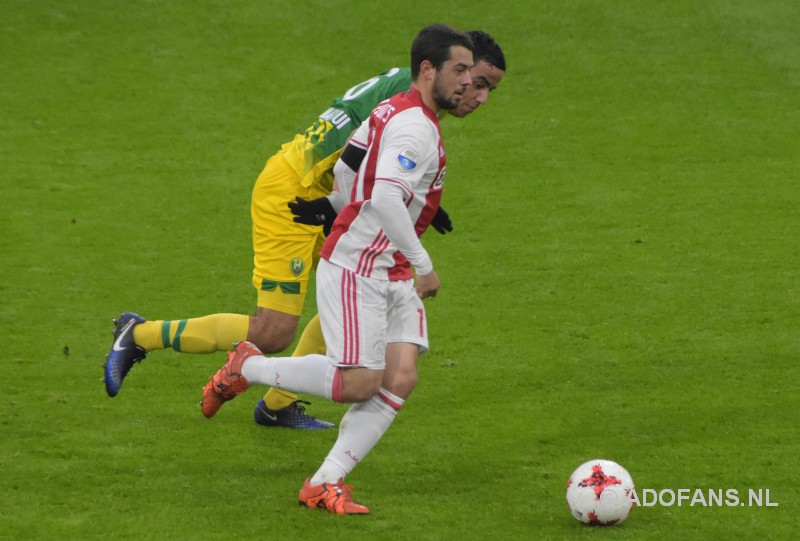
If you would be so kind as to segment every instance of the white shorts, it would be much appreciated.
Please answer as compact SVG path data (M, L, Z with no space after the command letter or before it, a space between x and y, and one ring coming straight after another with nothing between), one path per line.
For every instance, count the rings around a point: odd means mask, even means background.
M428 350L427 324L424 307L415 290L413 280L393 281L365 277L321 259L316 272L316 284L317 304L328 356L335 365L343 367L364 367L377 370L384 370L386 344L398 342L418 344L421 355Z

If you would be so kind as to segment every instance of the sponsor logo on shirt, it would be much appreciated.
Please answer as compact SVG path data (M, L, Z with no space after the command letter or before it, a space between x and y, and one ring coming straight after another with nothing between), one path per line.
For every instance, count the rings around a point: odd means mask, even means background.
M406 147L398 156L398 160L403 170L408 171L413 170L417 165L416 161L418 158L417 152L410 148Z

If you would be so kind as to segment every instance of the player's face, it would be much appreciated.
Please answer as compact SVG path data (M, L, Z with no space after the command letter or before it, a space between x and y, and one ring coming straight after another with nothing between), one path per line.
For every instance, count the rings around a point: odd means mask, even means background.
M453 116L462 118L476 110L479 106L488 103L489 93L496 88L505 75L503 71L483 60L480 60L471 67L470 72L472 82L463 93L457 106L448 112Z
M470 70L472 63L472 54L470 50L460 46L450 46L451 56L436 73L433 86L433 98L441 109L453 110L458 104L462 95L471 83Z

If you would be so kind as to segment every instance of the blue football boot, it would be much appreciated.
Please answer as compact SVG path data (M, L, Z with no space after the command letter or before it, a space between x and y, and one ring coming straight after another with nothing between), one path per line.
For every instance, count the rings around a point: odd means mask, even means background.
M333 428L336 424L319 419L306 413L304 408L301 404L311 404L308 402L299 400L295 401L288 407L280 410L272 410L267 407L263 399L261 399L254 410L254 419L257 424L269 427L285 427L290 428L312 430Z
M145 350L134 342L133 329L137 324L147 321L137 314L129 312L123 312L120 317L114 320L115 328L113 332L114 342L110 351L107 356L107 361L104 366L105 373L104 380L107 393L111 398L117 395L124 379L134 363L144 360L146 354Z

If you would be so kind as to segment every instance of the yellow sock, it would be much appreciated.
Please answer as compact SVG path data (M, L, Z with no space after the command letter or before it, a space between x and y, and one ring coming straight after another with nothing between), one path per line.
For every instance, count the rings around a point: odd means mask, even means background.
M147 321L134 327L134 339L136 343L147 351L171 347L176 351L190 353L209 353L217 351L226 351L232 349L233 344L246 339L249 326L249 316L236 314L215 314L198 318L167 321Z
M314 353L321 354L325 354L326 350L320 322L319 315L315 315L304 329L297 346L291 356L303 356ZM283 409L291 405L294 401L298 399L298 395L281 389L270 388L263 398L267 407L272 410L278 410Z
M320 354L325 355L326 349L319 316L317 313L309 322L304 329L296 347L291 356L303 356L311 354Z
M266 406L271 410L281 410L289 407L292 403L298 399L298 395L286 390L270 387L263 397Z

